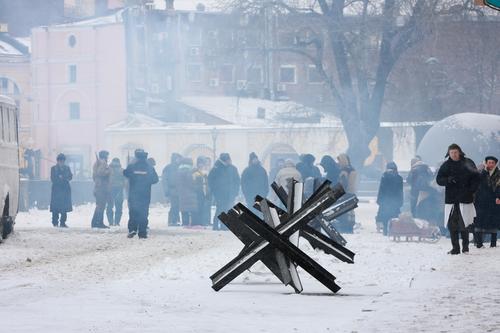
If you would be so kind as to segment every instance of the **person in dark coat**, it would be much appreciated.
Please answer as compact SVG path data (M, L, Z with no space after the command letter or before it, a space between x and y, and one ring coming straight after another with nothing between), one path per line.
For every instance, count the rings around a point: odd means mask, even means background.
M214 165L208 176L208 180L209 188L215 201L216 207L216 211L213 222L213 229L216 230L222 229L223 230L227 230L223 225L219 226L219 220L218 216L223 212L226 212L231 209L237 196L238 196L240 187L240 177L237 168L232 163L230 155L227 153L222 153Z
M123 210L124 192L125 187L126 183L126 179L123 174L123 169L121 165L120 159L114 157L110 164L110 168L111 172L110 177L110 193L106 209L106 213L108 221L110 226L119 226L121 219Z
M246 167L241 176L241 188L247 204L247 207L249 207L253 210L254 201L256 196L259 195L265 198L268 194L269 190L269 183L268 176L266 170L262 166L256 154L253 151L249 156L249 163L247 169Z
M338 164L331 156L326 155L322 157L320 164L323 168L326 173L326 174L325 178L331 182L333 184L337 184L340 173L340 168Z
M381 177L377 198L377 203L379 207L376 219L376 222L383 224L383 234L387 236L388 227L388 223L391 219L399 216L401 208L403 204L403 180L398 171L397 166L393 161L387 164L386 170Z
M151 198L151 189L152 185L158 183L159 179L155 170L147 161L147 152L141 149L137 149L134 154L136 159L134 163L128 165L124 172L124 176L128 179L129 185L129 194L128 198L129 216L128 229L129 231L128 238L133 238L137 233L140 238L147 238L147 233L149 209Z
M72 211L71 188L69 183L72 179L72 174L70 168L65 164L66 158L62 153L57 156L57 164L51 168L51 180L52 184L50 210L52 214L52 223L54 227L60 227L67 228L66 222L67 220L67 213Z
M319 168L314 165L315 157L311 154L304 154L300 156L300 161L296 166L297 170L301 173L302 178L304 181L308 178L311 177L315 179L317 178L321 178L321 173L319 169Z
M411 168L405 181L410 185L410 202L411 212L414 217L416 217L416 209L420 192L423 191L428 191L432 180L434 175L428 165L423 162L418 158L412 159Z
M196 168L193 173L194 185L195 190L197 198L197 202L198 206L193 223L195 225L201 225L206 226L210 224L211 206L211 196L208 185L208 180L209 158L200 155L197 159Z
M168 226L177 226L180 220L179 213L179 199L177 190L176 185L177 173L182 157L179 153L173 153L171 156L171 163L166 166L165 167L162 172L162 186L165 196L170 202L170 208L168 216Z
M179 204L179 209L181 213L182 221L182 226L191 226L196 219L195 214L198 208L198 205L193 173L194 172L192 159L188 158L183 158L177 171L176 178L176 187L178 192Z
M471 225L476 214L473 202L474 194L479 186L479 174L473 161L466 157L461 148L457 144L453 144L448 147L447 159L440 167L436 177L437 184L445 187L445 224L449 230L452 244L452 249L448 253L454 255L460 254L459 235L462 237L462 252L466 254L469 250L469 236L468 227Z
M477 215L475 220L476 246L479 248L483 247L483 233L491 233L491 238L490 247L496 247L497 241L497 233L500 227L500 206L497 202L500 198L500 171L497 166L498 160L495 156L489 156L485 158L485 168L481 171L479 187L475 197L475 206Z
M104 224L104 214L110 195L110 180L111 170L108 164L108 160L109 152L105 151L99 151L98 158L93 167L94 193L96 201L96 205L94 213L92 218L91 225L92 228L110 228Z

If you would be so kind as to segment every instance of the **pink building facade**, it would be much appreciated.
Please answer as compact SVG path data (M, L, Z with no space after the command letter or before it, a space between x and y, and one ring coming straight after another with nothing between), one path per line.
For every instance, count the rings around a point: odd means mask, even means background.
M62 152L67 155L67 160L77 177L88 177L91 173L91 166L95 159L95 153L104 147L104 128L126 117L126 57L124 28L119 14L70 24L36 28L32 30L33 131L35 144L42 154L41 169L41 177L45 179L58 154Z

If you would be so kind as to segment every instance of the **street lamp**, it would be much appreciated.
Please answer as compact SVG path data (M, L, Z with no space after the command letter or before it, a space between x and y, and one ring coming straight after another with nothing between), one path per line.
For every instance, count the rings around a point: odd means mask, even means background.
M216 153L216 146L218 134L218 131L216 127L215 127L210 130L212 141L213 159L213 163L215 163L217 154Z

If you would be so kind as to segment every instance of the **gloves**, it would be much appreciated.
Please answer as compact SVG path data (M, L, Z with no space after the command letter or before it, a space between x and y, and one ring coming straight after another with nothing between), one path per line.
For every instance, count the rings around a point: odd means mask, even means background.
M457 184L457 179L453 176L449 176L448 179L448 184Z

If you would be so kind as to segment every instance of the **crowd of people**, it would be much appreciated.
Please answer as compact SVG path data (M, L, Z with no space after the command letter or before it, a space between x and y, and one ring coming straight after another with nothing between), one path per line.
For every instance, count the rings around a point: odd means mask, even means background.
M348 193L355 193L356 189L357 175L347 155L341 154L335 159L330 156L323 156L320 163L324 170L324 176L315 164L315 157L310 154L301 155L297 164L291 159L278 159L268 174L257 155L252 152L249 157L247 166L240 175L237 167L233 165L230 154L222 152L212 167L210 157L199 156L194 164L192 159L173 152L169 165L165 166L161 174L161 184L165 197L169 203L168 226L212 226L213 230L226 230L225 226L219 222L218 216L232 207L241 193L248 207L252 207L256 196L268 197L270 193L270 183L275 182L286 189L289 179L312 183L316 179L325 178L334 183L340 182ZM124 170L119 159L114 157L108 164L109 153L101 150L96 157L92 172L94 184L95 209L91 222L91 228L107 228L120 225L123 209L123 203L126 192L128 198L129 218L128 225L129 237L134 237L137 233L140 238L147 238L148 212L151 196L151 186L160 180L154 168L155 163L144 150L136 150L134 158ZM53 226L66 228L67 213L72 211L70 182L72 178L71 170L65 163L66 157L61 153L57 158L57 164L51 169L52 193L50 209L52 213ZM339 220L339 227L342 232L353 232L354 223L354 213L348 213ZM215 214L211 220L213 204L215 207ZM104 223L105 215L110 226Z
M340 154L336 159L331 156L323 156L319 164L323 172L315 164L315 157L309 153L301 155L297 164L291 159L278 159L269 174L253 151L249 156L248 164L241 174L233 164L230 154L223 152L211 167L211 158L199 156L194 164L192 159L173 152L170 163L161 172L161 183L164 194L170 205L168 216L168 226L212 226L213 230L227 230L217 217L232 207L241 193L248 207L252 207L256 196L269 197L275 202L279 202L270 191L270 183L275 182L286 189L290 178L303 182L305 191L312 191L317 179L326 179L335 184L340 183L348 194L356 194L357 174L346 154ZM406 182L409 186L409 198L411 215L448 231L452 244L451 255L469 251L469 233L473 233L476 246L483 247L484 234L488 234L492 247L496 246L497 232L500 227L500 174L497 157L487 156L482 164L477 166L469 159L457 144L449 145L445 160L435 173L420 157L413 158ZM123 209L124 193L127 193L129 213L128 228L130 237L147 238L149 206L151 199L151 187L160 180L155 170L155 161L143 150L137 149L133 160L123 169L119 159L114 157L108 165L109 152L103 150L97 155L93 170L94 192L96 204L91 223L91 228L107 228L120 225ZM388 234L391 220L400 216L404 204L403 177L399 174L397 164L390 161L381 177L377 198L378 210L375 220L384 235ZM72 211L70 182L72 178L71 170L65 163L65 156L60 154L51 170L52 190L50 207L53 226L66 228L67 213ZM352 233L355 223L354 210L339 217L335 223L336 230L343 233ZM215 205L215 213L212 220L212 205ZM106 215L109 226L103 222ZM462 237L462 250L459 242Z
M459 145L453 144L448 147L444 162L437 169L435 173L418 156L411 161L411 169L407 176L406 181L410 188L409 194L410 210L413 217L426 221L441 228L443 232L447 229L453 246L449 253L455 255L461 252L465 253L469 252L469 233L473 234L474 242L478 248L483 247L484 234L490 235L491 247L496 247L497 241L497 233L500 228L500 171L498 167L498 159L493 156L486 156L483 163L476 166L472 160L466 157ZM387 235L390 221L399 217L403 206L403 178L399 175L397 165L393 162L387 164L386 170L381 177L377 199L377 203L379 207L376 220L383 230L384 235ZM462 238L462 249L458 242ZM444 187L444 193L439 189Z

